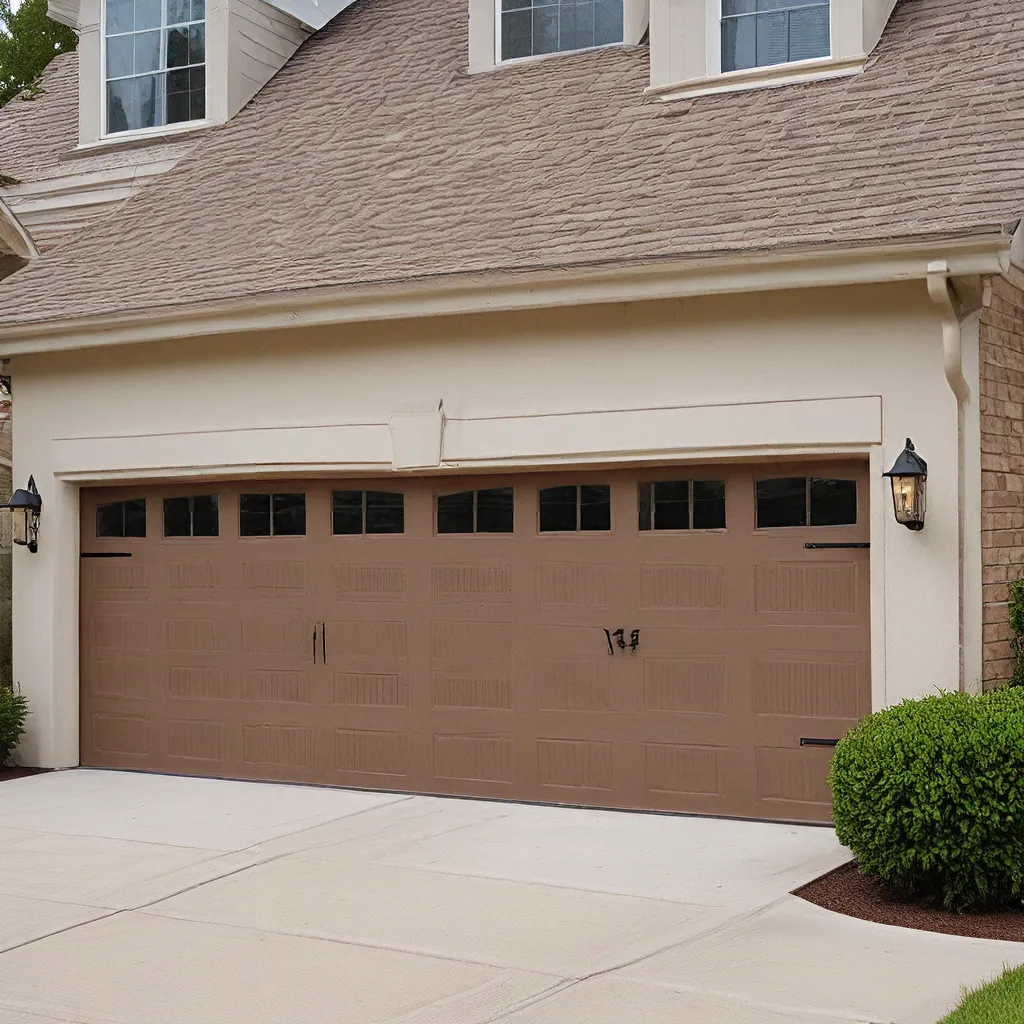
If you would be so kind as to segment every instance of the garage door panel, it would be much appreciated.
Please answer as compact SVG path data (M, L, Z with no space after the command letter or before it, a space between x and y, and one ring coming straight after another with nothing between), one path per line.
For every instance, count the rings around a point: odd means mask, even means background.
M867 551L804 547L816 543L866 543L867 485L862 462L684 467L449 480L252 482L113 489L82 494L82 552L131 557L82 560L82 763L189 773L577 804L826 821L825 767L832 748L800 745L801 739L835 739L870 708ZM844 526L766 528L757 522L756 482L764 477L857 479L857 524ZM437 534L437 495L513 487L515 522L510 533ZM306 535L239 537L239 493L304 493ZM162 499L193 492L218 493L220 536L162 538ZM366 534L368 498L360 515L332 519L332 490L403 493L402 533ZM540 533L539 491L560 486L562 504L577 484L608 486L612 521L583 512L580 490L575 533L564 508L556 518L562 533ZM146 497L146 537L96 538L96 504ZM722 481L725 519L709 531L688 510L698 493L689 481ZM479 497L470 520L449 511L446 528L478 529ZM667 491L650 490L659 481L673 482Z

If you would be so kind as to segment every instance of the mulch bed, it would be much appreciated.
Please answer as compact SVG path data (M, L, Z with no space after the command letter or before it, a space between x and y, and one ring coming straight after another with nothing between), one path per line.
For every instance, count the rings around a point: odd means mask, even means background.
M0 767L0 782L43 773L50 771L52 769L38 768L26 768L18 767L4 768Z
M793 894L823 908L853 917L880 923L961 936L1024 942L1024 909L999 913L963 914L896 901L886 894L876 879L866 878L857 871L855 862L850 862L795 890Z

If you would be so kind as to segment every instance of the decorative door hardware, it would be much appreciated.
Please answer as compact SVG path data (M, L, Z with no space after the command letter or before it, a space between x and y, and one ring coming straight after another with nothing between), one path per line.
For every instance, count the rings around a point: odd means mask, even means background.
M315 665L317 661L317 634L319 623L314 623L312 637L312 646L313 664Z
M822 746L835 747L839 739L824 738L800 737L800 746Z
M639 629L634 629L630 632L630 636L628 642L625 638L625 631L622 627L614 631L603 629L608 646L608 652L609 656L614 656L616 646L622 651L628 647L634 654L639 646L639 639L640 633Z
M317 634L319 629L320 634L321 648L321 664L327 664L326 643L326 622L322 620L313 624L313 629L312 642L313 664L317 664Z
M823 542L819 543L813 542L806 542L803 547L807 549L870 549L870 542Z

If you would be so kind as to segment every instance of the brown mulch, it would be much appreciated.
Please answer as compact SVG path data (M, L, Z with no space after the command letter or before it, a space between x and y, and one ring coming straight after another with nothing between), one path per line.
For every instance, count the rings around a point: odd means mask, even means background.
M955 935L1024 942L1024 909L998 913L962 914L896 901L885 893L877 879L868 878L858 873L855 862L849 862L796 890L793 894L828 910L869 921Z
M38 768L8 767L0 767L0 782L48 772L52 769Z

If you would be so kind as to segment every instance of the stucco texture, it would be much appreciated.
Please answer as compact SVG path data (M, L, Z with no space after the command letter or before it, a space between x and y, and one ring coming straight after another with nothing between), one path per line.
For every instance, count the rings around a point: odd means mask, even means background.
M901 0L864 74L856 77L665 104L643 96L650 75L647 47L599 50L468 75L466 0L361 0L314 37L232 122L212 131L189 157L113 215L0 285L0 326L161 308L268 293L458 274L559 267L1006 230L1024 210L1024 28L1016 0Z

